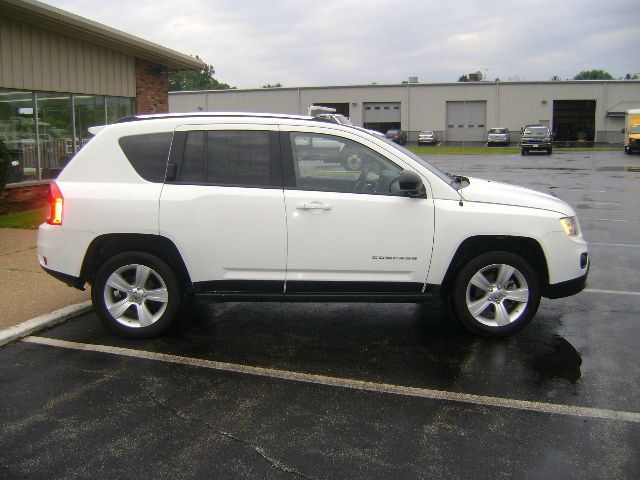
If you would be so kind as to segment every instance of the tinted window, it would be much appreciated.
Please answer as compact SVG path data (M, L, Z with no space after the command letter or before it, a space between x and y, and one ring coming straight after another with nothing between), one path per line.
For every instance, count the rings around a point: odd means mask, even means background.
M173 134L172 132L157 133L128 136L120 138L119 143L124 153L137 173L143 178L148 181L155 182L163 182L165 177L166 166Z
M201 183L205 181L204 170L205 132L201 131L190 131L187 135L179 177L180 181L189 182Z
M266 186L270 185L270 156L269 133L265 131L209 131L207 135L207 178L209 183L233 185Z

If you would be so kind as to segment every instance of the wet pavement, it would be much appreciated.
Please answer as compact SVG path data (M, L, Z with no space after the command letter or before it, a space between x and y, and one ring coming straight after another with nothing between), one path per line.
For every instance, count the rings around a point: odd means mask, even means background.
M163 478L488 478L637 478L640 474L640 350L640 214L640 156L587 151L538 156L428 157L433 164L448 171L524 185L553 194L571 203L577 210L590 247L592 263L588 289L573 298L543 301L535 319L524 331L504 340L468 336L450 317L443 302L434 300L425 305L363 304L232 303L195 306L184 314L183 324L157 340L132 341L116 338L90 313L37 336L73 342L70 348L19 342L0 349L0 478L158 477ZM107 353L83 350L92 346L125 348ZM148 358L130 357L127 352L143 352ZM282 378L281 372L291 372L300 379ZM244 371L245 366L261 367L260 372Z

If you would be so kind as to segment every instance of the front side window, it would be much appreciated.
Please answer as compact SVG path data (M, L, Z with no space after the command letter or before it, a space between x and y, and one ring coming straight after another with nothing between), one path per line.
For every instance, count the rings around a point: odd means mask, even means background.
M269 131L189 131L187 135L178 180L182 182L205 183L216 185L245 186L270 186L271 168L270 141Z
M398 179L402 169L382 155L359 143L336 136L293 132L290 136L296 187L304 190L394 195L401 194Z

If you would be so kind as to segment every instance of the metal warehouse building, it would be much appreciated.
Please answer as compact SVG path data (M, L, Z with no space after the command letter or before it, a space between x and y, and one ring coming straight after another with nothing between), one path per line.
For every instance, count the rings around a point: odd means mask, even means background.
M435 130L441 140L452 141L484 142L488 127L505 127L513 131L512 140L517 140L520 129L526 124L537 123L548 125L556 132L555 141L619 143L623 142L624 112L630 108L640 108L640 81L560 81L556 82L489 82L382 85L200 91L188 92L169 92L169 111L174 112L199 111L243 111L301 114L306 114L309 105L321 105L333 107L340 113L350 117L354 124L381 131L399 127L408 132L410 141L415 141L420 130Z

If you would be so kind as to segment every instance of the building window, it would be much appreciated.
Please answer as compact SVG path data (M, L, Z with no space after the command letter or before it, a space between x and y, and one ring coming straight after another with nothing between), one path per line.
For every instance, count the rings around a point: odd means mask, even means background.
M101 96L81 95L74 95L74 108L75 122L76 144L76 150L78 150L87 143L89 139L93 136L88 130L89 127L104 124L106 119L105 106L105 97Z
M35 144L35 127L33 119L34 110L33 99L33 94L29 92L0 89L0 140L9 152L11 165L8 179L9 183L35 179L37 162L37 150Z
M111 97L50 92L19 91L0 88L0 141L5 144L11 157L11 171L8 182L28 181L53 178L69 160L92 136L88 131L88 127L112 123L121 118L134 114L134 99L123 97ZM36 144L36 125L38 133L38 143Z
M130 98L120 97L107 97L106 101L107 111L107 123L110 124L124 117L132 115L134 110L134 100Z
M54 178L74 154L72 120L71 95L60 93L46 93L36 92L37 127L39 151L40 155L40 170L41 178Z

